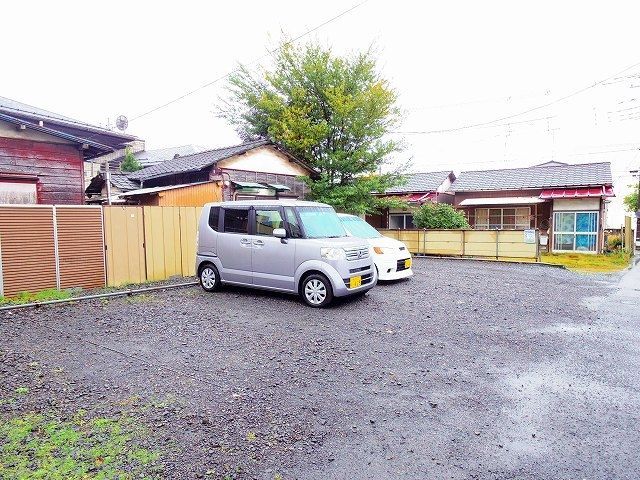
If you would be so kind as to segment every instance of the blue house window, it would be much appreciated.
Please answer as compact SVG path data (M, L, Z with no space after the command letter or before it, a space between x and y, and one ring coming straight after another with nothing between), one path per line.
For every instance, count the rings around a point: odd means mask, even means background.
M554 251L561 251L596 252L598 241L598 212L590 211L592 212L558 212L554 213L554 223L553 227L554 233Z

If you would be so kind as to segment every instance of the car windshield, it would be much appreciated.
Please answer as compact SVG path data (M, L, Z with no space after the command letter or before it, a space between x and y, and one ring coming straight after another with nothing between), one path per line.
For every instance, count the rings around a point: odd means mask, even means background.
M332 207L299 207L297 208L306 238L335 238L348 236L339 218Z
M382 236L378 231L361 218L354 216L342 216L338 218L340 218L347 230L350 234L356 237L368 239L374 238L378 238Z

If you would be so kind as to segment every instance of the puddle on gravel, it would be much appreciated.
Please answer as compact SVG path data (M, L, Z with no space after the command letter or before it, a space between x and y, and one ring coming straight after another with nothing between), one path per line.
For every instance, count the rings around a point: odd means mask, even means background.
M564 333L579 334L587 334L607 332L611 332L616 331L609 325L599 323L597 324L586 324L564 323L557 323L540 328L530 329L529 332L544 333L556 333L560 334Z

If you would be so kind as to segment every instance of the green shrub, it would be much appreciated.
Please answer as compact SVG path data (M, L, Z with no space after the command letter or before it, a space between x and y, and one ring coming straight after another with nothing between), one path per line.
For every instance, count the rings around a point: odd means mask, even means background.
M620 249L622 246L622 239L620 235L610 235L607 239L607 244L608 250L613 251Z
M468 222L463 213L456 210L449 204L435 203L426 203L414 212L413 217L413 222L416 227L428 229L458 229L469 228Z

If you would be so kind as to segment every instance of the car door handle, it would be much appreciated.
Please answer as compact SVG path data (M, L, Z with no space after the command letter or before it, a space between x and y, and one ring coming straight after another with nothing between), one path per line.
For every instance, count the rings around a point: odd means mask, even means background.
M251 241L250 240L246 238L242 238L240 241L241 244L244 245L250 245L251 243Z
M260 240L255 240L254 243L254 245L259 246L264 246L264 241Z

